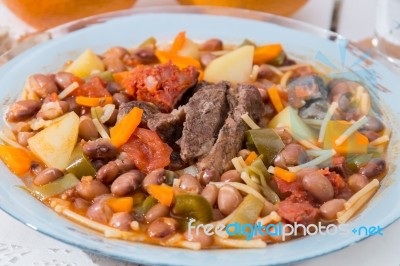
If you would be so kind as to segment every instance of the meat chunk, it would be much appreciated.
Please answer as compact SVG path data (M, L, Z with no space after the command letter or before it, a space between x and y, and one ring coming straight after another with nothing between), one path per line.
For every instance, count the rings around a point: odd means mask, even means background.
M123 82L123 87L129 95L136 96L137 100L150 102L155 104L163 112L168 112L172 111L185 92L190 88L196 85L199 73L193 66L190 66L181 70L176 66L170 63L161 64L153 66L143 65L138 66L130 71L129 75Z
M235 157L241 148L244 140L245 131L248 129L240 117L247 112L252 119L257 122L263 114L263 104L258 89L250 85L241 85L237 88L230 88L228 91L227 98L230 109L229 115L219 133L217 140L209 153L198 162L198 166L200 170L209 169L214 169L221 174L231 168L231 159Z
M219 84L206 86L194 94L190 99L187 105L184 106L186 117L182 134L182 137L179 142L181 149L180 155L185 162L191 163L195 162L197 158L202 157L210 151L215 141L219 131L224 122L228 112L228 104L226 100L226 92L229 86L225 83L217 83Z
M295 223L302 224L306 226L310 224L315 224L319 215L319 209L314 207L302 194L293 194L278 204L278 209L277 211L279 215L290 223Z
M290 105L296 108L300 108L304 106L308 100L312 102L318 99L323 99L327 100L328 94L327 89L322 79L318 75L314 74L313 75L303 76L295 79L288 84L287 88L288 94L288 98Z
M147 124L149 119L151 119L154 115L159 113L160 112L158 108L153 104L148 102L138 101L132 101L130 102L121 104L121 105L118 111L118 115L117 119L118 121L120 120L130 112L134 107L139 107L137 108L143 109L143 113L141 122L140 126L148 128Z

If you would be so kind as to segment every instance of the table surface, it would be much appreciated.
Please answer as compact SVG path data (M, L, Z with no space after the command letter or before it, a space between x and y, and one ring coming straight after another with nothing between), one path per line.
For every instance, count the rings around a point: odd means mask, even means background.
M112 266L135 265L129 263L116 261L111 259L91 254L43 235L20 223L0 210L0 265L8 266L45 265L83 265ZM384 235L372 237L345 249L320 257L294 264L301 266L334 265L377 265L400 266L400 222L399 220L384 230ZM338 32L343 35L353 40L361 40L373 36L375 0L343 0L341 10L339 14ZM291 17L320 27L329 29L335 0L311 0L301 9ZM6 27L11 30L12 37L16 37L31 29L7 12L0 2L0 27ZM166 0L153 0L152 4L161 3L165 4ZM136 6L146 5L145 0L140 0ZM356 11L363 7L361 12Z

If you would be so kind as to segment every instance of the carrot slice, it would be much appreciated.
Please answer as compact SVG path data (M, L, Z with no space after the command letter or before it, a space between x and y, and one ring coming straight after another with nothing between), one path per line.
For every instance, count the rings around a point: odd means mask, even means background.
M124 197L120 198L111 198L106 200L106 204L115 212L129 212L132 210L133 206L133 198L131 197Z
M249 165L257 158L257 155L253 150L247 157L245 161L246 164Z
M279 56L283 50L282 46L279 44L271 44L267 45L261 46L255 48L253 60L254 65L255 64L262 64L271 61Z
M127 77L128 77L130 72L129 71L126 71L122 72L112 73L112 76L115 82L122 85L125 81Z
M109 96L105 97L93 97L77 96L75 100L78 105L89 107L103 106L107 104L111 104L113 101L112 97Z
M148 193L155 198L162 204L168 207L171 205L174 197L174 192L172 187L165 185L149 185L148 189Z
M32 161L32 155L26 150L19 148L14 147L12 146L0 145L0 158L6 165L11 171L17 175L22 175L26 173L30 170Z
M274 175L279 178L285 181L291 183L289 182L294 182L297 178L297 177L296 173L294 173L279 167L274 167Z
M277 112L278 112L282 111L284 107L283 106L280 96L278 91L277 86L273 86L269 88L268 87L267 92L272 103Z
M172 52L160 51L156 51L155 53L157 57L161 63L165 63L170 61L181 69L185 68L191 65L195 67L197 69L201 69L201 65L199 61L195 59L190 57L186 57L171 53Z
M117 148L126 143L138 126L140 124L143 112L143 110L139 108L135 107L130 111L130 112L113 127L110 130L111 139L111 143Z
M176 54L178 53L180 49L182 49L183 46L186 40L186 35L185 31L183 31L179 33L178 34L175 38L170 50L171 53Z

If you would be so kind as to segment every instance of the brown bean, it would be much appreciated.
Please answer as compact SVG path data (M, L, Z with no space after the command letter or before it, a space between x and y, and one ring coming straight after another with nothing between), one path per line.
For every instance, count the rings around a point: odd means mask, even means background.
M158 185L162 184L165 180L165 170L163 169L156 169L149 173L144 179L142 183L142 186L145 191L147 191L149 185Z
M44 101L39 111L36 116L37 118L41 118L47 120L51 120L60 116L63 114L63 110L59 102L57 101Z
M86 200L79 197L78 197L74 199L73 204L74 208L78 209L79 210L83 210L87 211L87 210L90 206L90 202Z
M302 181L303 186L306 191L307 191L318 200L321 202L325 202L333 198L334 196L334 190L332 185L328 178L322 174L318 172L315 172L305 176Z
M103 62L107 70L113 72L121 72L126 71L126 67L124 63L121 59L112 57L105 57L103 60Z
M143 179L143 175L140 171L136 170L133 170L128 172L121 175L115 179L111 186L111 191L114 195L119 196L125 196L135 191L140 185Z
M190 232L188 231L187 231L184 233L184 237L187 241L191 242L195 242L200 243L202 248L206 248L211 246L213 244L213 240L214 240L212 236L206 234L203 228L199 228L197 231L197 228L190 228Z
M207 67L210 63L218 57L218 56L215 55L211 53L205 53L200 55L200 62L203 67Z
M322 205L320 207L320 211L322 218L329 221L331 220L335 220L337 217L337 213L343 210L344 209L344 205L346 201L343 199L333 199L326 202Z
M120 170L120 171L125 172L134 169L135 167L134 163L132 162L128 156L128 154L124 152L121 152L115 161L118 166Z
M116 124L118 115L118 111L119 110L115 109L110 117L106 122L105 120L105 125L110 126L114 126Z
M6 115L6 119L10 122L18 122L23 121L35 115L39 110L41 106L41 102L34 100L21 100L12 104L9 109Z
M116 157L118 153L117 149L112 145L109 139L101 138L94 141L89 141L84 144L82 148L84 154L90 158L95 159L112 159Z
M264 103L265 102L268 100L268 95L266 91L266 89L262 88L258 88L259 93L260 93L261 99Z
M106 52L105 52L103 56L106 58L117 58L121 59L127 54L129 54L129 52L126 48L118 46L117 46L109 48Z
M202 189L201 196L202 196L209 202L211 206L214 206L216 203L218 195L218 189L215 185L211 184L207 184L203 190Z
M90 178L83 177L80 183L76 186L76 190L79 195L83 198L87 200L91 200L99 196L104 194L108 194L110 192L109 188L99 181L97 180L93 180Z
M36 185L44 185L54 181L63 176L64 176L63 172L60 170L56 168L48 168L44 170L36 176L33 182Z
M58 92L58 88L55 81L54 77L55 76L51 75L36 74L30 77L29 78L29 83L34 92L40 97L43 98L53 93L57 93Z
M113 213L112 209L102 200L100 200L95 202L87 209L86 216L92 220L105 224L109 223L108 222L111 218L113 214Z
M150 223L161 217L167 216L169 212L169 208L162 204L158 203L149 209L145 215L145 219L147 223Z
M67 72L58 72L55 76L55 81L59 88L64 89L66 88L73 83L73 82L78 80L78 78L71 73Z
M89 118L85 116L83 116L80 118L79 129L79 137L85 140L89 140L98 138L100 136L99 135L98 131L93 122L92 119Z
M63 100L68 103L69 109L68 111L70 112L74 112L79 115L81 114L81 108L76 102L76 101L75 97L68 97Z
M134 51L134 57L143 64L149 64L157 62L157 58L155 55L154 48L152 47L141 47L143 48L139 48Z
M59 101L60 106L63 112L64 113L68 113L70 109L69 103L66 101Z
M36 176L42 172L45 168L42 164L39 163L34 161L33 163L32 161L31 168L31 173Z
M116 93L112 96L113 98L113 103L115 104L116 108L118 108L122 105L120 104L126 103L130 101L129 97L124 93Z
M243 199L241 195L237 189L229 185L225 185L219 189L218 198L218 207L222 214L226 216L228 215L239 206Z
M369 142L371 142L380 137L380 134L376 132L372 131L365 130L361 131L360 132L360 133L367 137Z
M33 132L18 132L17 137L17 139L18 143L25 147L28 146L28 139L34 136L36 134Z
M380 158L373 158L363 167L360 169L359 173L368 177L369 178L374 178L378 177L385 172L386 168L386 163L384 159Z
M239 151L238 155L242 157L244 159L248 158L247 157L251 152L251 151L247 149L243 149Z
M290 133L284 128L283 128L278 127L274 129L275 133L277 133L280 137L284 144L287 145L293 142L293 139Z
M202 185L206 185L211 182L215 182L219 181L220 177L218 172L214 169L206 169L202 171L201 171L199 175L199 181Z
M12 129L14 133L23 132L28 132L32 131L32 130L30 126L27 122L19 122L14 124Z
M360 174L357 173L350 176L347 181L350 188L353 192L357 192L367 185L369 182L369 180L367 176Z
M178 222L175 219L167 217L161 217L152 222L149 226L147 230L148 235L152 238L157 238L162 239L167 238L173 235L177 230L179 226Z
M233 169L234 170L229 170L222 174L221 177L221 182L240 182L242 181L240 175L240 174L237 170Z
M118 229L124 231L129 231L130 229L130 224L133 220L133 218L131 214L127 212L120 212L118 213L114 213L111 218L109 222L109 224L110 226Z
M179 177L179 178L181 182L179 188L183 190L188 193L193 194L199 194L201 191L201 186L199 182L196 178L191 175L187 174L185 174Z
M367 130L377 132L382 131L385 127L381 120L375 117L371 116L367 116L367 121L361 128L361 130Z
M105 184L111 184L117 177L120 171L118 166L116 162L115 161L111 161L101 167L100 168L97 173L96 175L96 179Z
M199 49L203 51L218 51L223 49L223 43L220 39L212 38L207 40L199 46Z
M284 149L280 152L279 153L274 160L274 165L282 168L286 168L292 166L294 166L305 163L309 160L308 156L305 150L301 145L297 144L288 144L288 145L284 147Z

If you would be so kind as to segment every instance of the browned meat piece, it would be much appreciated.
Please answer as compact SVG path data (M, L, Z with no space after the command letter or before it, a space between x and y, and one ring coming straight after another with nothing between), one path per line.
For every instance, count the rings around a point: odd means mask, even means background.
M296 193L290 196L278 204L278 211L277 211L279 215L290 223L295 223L302 224L306 226L310 224L315 224L317 220L319 213L319 209L314 207L307 199L303 194Z
M241 85L237 88L229 88L227 97L230 109L229 115L220 131L216 142L209 153L199 161L198 166L200 170L207 169L214 169L220 174L232 168L231 159L235 157L241 148L244 140L244 135L247 128L241 118L241 116L247 112L252 119L257 122L263 114L263 104L258 89L250 85Z
M170 146L173 150L170 157L171 163L170 161L169 169L174 170L182 169L186 167L186 165L183 161L180 156L180 147L176 143L177 140L181 138L182 134L184 119L185 121L185 115L183 107L174 110L168 114L164 113L160 113L156 114L148 120L147 124L149 128L157 133L160 138Z
M352 173L352 172L347 166L345 157L338 155L340 156L337 156L333 157L332 163L329 169L331 172L335 172L341 176L341 177L345 178L349 177Z
M159 107L162 112L168 112L172 111L185 92L190 88L196 85L199 73L193 66L190 66L181 70L176 66L170 63L164 63L166 64L154 65L156 66L141 65L131 70L128 77L124 79L122 86L129 95L136 96L137 100L150 102Z
M120 109L119 107L117 121L121 120L124 116L128 114L134 107L139 107L137 108L143 109L143 113L142 120L140 126L148 128L147 127L148 120L152 118L152 117L160 112L158 108L153 104L148 102L138 101L132 101L130 102L121 104Z
M171 143L175 143L181 136L183 128L183 124L185 119L185 114L183 108L178 109L174 110L170 113L166 114L167 113L159 113L152 116L147 122L148 128L156 132L160 137L163 141L169 144Z
M180 156L186 163L194 163L196 159L205 155L211 150L220 129L223 124L228 112L228 105L226 99L226 92L229 86L225 83L217 83L219 84L205 86L193 95L190 99L187 105L184 106L186 117L182 134L182 138L178 141L181 148Z

